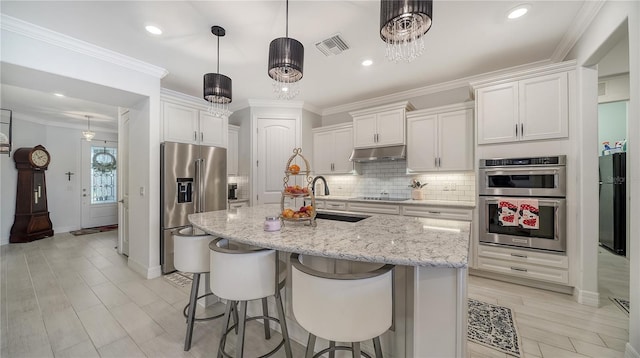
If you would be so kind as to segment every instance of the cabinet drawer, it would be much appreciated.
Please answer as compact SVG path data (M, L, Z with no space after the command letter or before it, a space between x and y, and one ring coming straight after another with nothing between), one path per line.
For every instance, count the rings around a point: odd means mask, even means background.
M235 203L229 203L229 209L235 209L243 207L247 207L248 205L248 203L246 202L237 202Z
M551 267L568 269L569 265L567 256L525 250L521 250L499 247L479 244L478 247L478 255L481 257L508 261L519 264L521 263L535 265Z
M490 259L492 258L479 257L477 268L483 270L495 272L513 276L564 284L569 284L569 279L568 270L556 268L545 267L523 263L519 263L511 261L500 260Z
M318 200L317 197L315 201L316 209L325 209L325 201L323 200Z
M324 207L324 209L331 210L346 210L347 204L346 202L332 201L326 201Z
M373 204L353 202L348 203L348 207L350 211L365 212L371 213L392 214L398 215L400 212L400 208L398 205L384 204Z
M435 218L468 221L472 221L472 210L470 209L455 208L443 207L431 207L409 206L402 206L402 215L409 216Z

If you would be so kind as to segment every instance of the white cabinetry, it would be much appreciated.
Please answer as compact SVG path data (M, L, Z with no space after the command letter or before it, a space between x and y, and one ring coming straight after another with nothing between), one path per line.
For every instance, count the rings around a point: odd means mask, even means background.
M400 215L400 208L398 205L388 204L379 204L356 202L349 202L347 206L349 211L369 213L386 214Z
M404 102L356 111L349 113L353 118L354 141L353 146L356 148L366 148L382 146L399 145L405 144L405 118L406 112L414 109L410 102Z
M570 97L575 75L575 62L568 62L549 66L479 83L472 84L475 90L477 126L477 138L478 144L485 144L548 139L568 137L568 131L570 112Z
M465 221L472 221L472 209L447 207L407 205L402 207L402 215L407 216L421 217Z
M238 160L239 128L238 126L230 125L228 127L228 136L227 159L227 175L238 175Z
M224 117L222 118L213 116L206 111L206 105L202 100L176 92L163 89L161 95L161 114L163 130L163 141L167 141L223 147L227 148L227 134L228 118Z
M477 269L495 272L512 276L556 283L565 285L569 285L569 266L568 257L564 255L517 249L485 245L478 245L478 260Z
M473 170L473 116L472 103L456 105L416 111L411 112L407 114L407 168L413 172L440 171L452 171Z
M353 127L351 123L346 125L340 125L324 127L313 129L313 167L316 174L343 174L353 172L353 164L349 159L353 149Z

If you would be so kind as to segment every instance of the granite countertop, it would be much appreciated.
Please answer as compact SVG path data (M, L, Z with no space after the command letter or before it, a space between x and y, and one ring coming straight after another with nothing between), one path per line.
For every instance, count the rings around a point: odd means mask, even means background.
M316 200L332 200L339 201L362 202L371 203L408 205L425 206L441 206L464 208L474 209L476 206L475 202L463 201L455 201L433 200L417 200L409 199L401 201L381 200L366 200L345 196L329 195L327 196L316 196Z
M317 227L312 227L301 222L285 222L281 230L274 232L264 232L263 227L265 217L279 215L280 205L270 204L236 209L208 212L189 215L189 221L196 227L212 235L262 247L317 256L368 262L388 263L400 265L416 266L464 268L468 265L470 223L450 220L421 218L393 215L373 214L368 218L356 223L317 219Z

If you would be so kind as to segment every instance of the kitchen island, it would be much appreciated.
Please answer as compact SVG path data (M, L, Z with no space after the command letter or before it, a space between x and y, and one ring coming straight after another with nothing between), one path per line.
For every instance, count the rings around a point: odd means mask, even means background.
M466 357L466 322L467 313L466 292L470 223L466 222L376 214L356 223L317 219L317 227L294 222L285 222L281 230L274 232L264 232L263 225L266 216L277 216L280 211L279 204L249 207L188 215L190 222L196 227L214 236L276 250L330 258L379 263L397 264L395 276L395 320L393 332L388 332L383 339L384 349L394 357ZM291 338L303 342L307 339L290 316L294 328L290 330Z

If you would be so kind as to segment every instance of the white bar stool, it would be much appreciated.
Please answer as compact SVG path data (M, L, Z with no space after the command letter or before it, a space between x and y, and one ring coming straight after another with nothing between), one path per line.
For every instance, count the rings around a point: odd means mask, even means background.
M279 261L276 251L238 243L226 239L218 238L209 244L210 252L210 265L211 269L210 284L212 292L217 296L228 301L225 313L225 324L218 351L218 357L230 357L225 348L227 334L236 329L238 336L236 344L236 357L243 357L246 321L259 319L264 320L265 332L265 338L270 340L269 327L269 320L278 322L281 328L283 339L273 350L260 357L269 357L284 346L286 358L292 358L292 354L280 291L284 286L287 273L285 264ZM263 316L251 317L247 318L246 314L248 301L262 299ZM266 309L266 300L267 296L275 296L278 313L278 318L270 317ZM232 309L236 304L239 317L233 326L229 327L229 323Z
M179 271L189 273L193 273L193 278L189 303L185 307L183 313L187 319L187 328L184 347L184 351L189 351L191 347L193 329L195 321L204 321L222 317L223 314L217 314L209 317L199 318L195 318L197 301L202 298L213 294L211 292L198 297L198 293L200 280L200 275L210 272L209 254L208 245L215 238L200 230L189 227L177 231L173 233L174 247L174 266Z
M344 261L295 254L291 254L292 277L292 303L294 316L300 325L310 333L305 358L318 357L328 352L332 358L337 350L352 351L354 357L359 358L363 355L370 358L370 355L360 350L360 342L372 339L374 344L375 357L382 358L382 351L379 337L391 327L393 316L393 265L374 264L346 261L354 264L354 269L346 266L346 270L335 269L335 266L330 269L325 268ZM314 355L316 336L330 341L330 346ZM334 342L351 342L352 346L336 346ZM320 269L321 265L326 267Z

